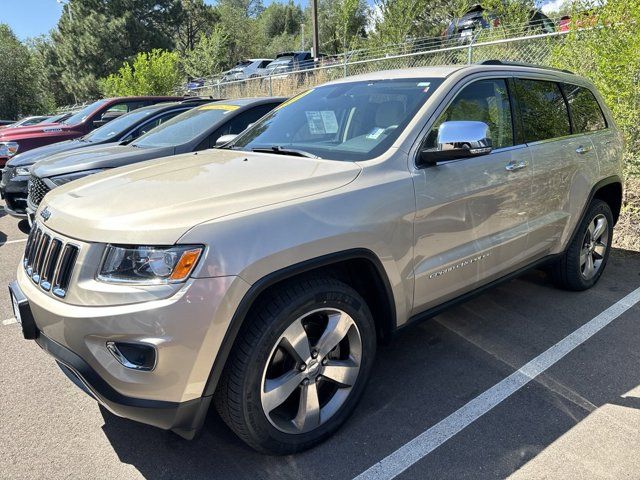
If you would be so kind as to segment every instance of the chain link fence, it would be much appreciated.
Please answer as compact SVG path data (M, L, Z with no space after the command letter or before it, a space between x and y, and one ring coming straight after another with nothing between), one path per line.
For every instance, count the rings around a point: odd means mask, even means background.
M437 47L416 51L416 43L405 44L403 48L409 53L399 53L397 48L394 53L388 53L376 58L366 58L371 52L363 51L352 52L315 68L293 71L282 74L226 82L218 81L190 90L193 95L208 95L218 98L231 98L273 96L291 96L314 86L333 80L349 76L384 70L445 65L465 64L495 59L528 63L540 65L549 65L551 52L555 45L562 41L566 32L559 32L532 34L509 38L494 38L505 36L505 32L496 32L481 30L477 35L465 43L459 41L442 43ZM423 43L417 47L433 44Z

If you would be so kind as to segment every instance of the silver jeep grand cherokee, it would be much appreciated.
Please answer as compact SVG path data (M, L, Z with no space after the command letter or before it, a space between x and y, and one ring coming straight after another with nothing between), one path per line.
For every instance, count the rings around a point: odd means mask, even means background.
M343 79L314 88L289 100L222 148L187 154L180 159L160 159L95 175L54 190L42 202L11 292L24 334L53 356L67 375L113 413L192 437L200 430L211 402L237 435L260 452L289 453L308 448L333 434L356 407L372 369L377 344L408 323L430 317L459 300L535 266L547 265L559 287L581 291L595 285L605 268L621 203L622 139L606 106L590 82L564 71L494 63L483 65L419 68L374 73Z

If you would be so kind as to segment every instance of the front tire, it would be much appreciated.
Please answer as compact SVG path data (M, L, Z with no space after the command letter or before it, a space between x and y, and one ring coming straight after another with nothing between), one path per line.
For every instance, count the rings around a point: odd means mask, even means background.
M255 306L245 320L245 326L239 335L215 394L215 405L223 420L244 441L256 450L267 453L290 454L310 448L334 433L353 411L363 391L371 370L376 348L376 337L373 319L365 301L354 289L340 281L329 278L312 278L294 282L288 282L277 288Z
M591 288L601 277L609 257L611 247L614 221L611 209L607 203L601 200L593 200L571 243L560 260L553 266L552 273L554 281L559 287L574 291L581 291Z

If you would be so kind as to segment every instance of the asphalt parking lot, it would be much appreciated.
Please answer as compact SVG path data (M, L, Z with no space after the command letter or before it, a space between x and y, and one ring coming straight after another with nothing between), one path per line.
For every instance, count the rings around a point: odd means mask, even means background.
M13 279L24 245L26 227L0 210L0 470L0 478L219 479L351 479L365 472L363 478L498 478L528 479L547 478L640 478L640 302L640 253L614 250L603 278L591 292L572 293L556 290L542 271L534 271L500 286L432 320L402 331L390 346L380 349L374 374L358 410L333 439L299 456L271 457L255 453L234 437L213 411L208 417L203 435L189 443L176 435L110 415L64 377L53 361L35 343L23 340L11 312L10 300L3 286ZM516 385L531 368L539 374Z

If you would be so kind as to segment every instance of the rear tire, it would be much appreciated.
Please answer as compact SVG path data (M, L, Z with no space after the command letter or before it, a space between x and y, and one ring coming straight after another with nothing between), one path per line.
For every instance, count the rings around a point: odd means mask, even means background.
M606 202L597 199L592 201L584 218L579 226L573 239L562 257L552 268L552 277L556 285L567 290L580 291L590 288L599 280L606 266L611 247L614 221L611 209Z
M334 433L354 410L362 394L373 364L376 347L375 326L367 304L354 289L340 281L330 278L310 278L285 283L271 292L251 310L237 339L215 393L214 402L219 413L225 422L242 440L255 449L264 453L289 454L307 449L319 443Z

